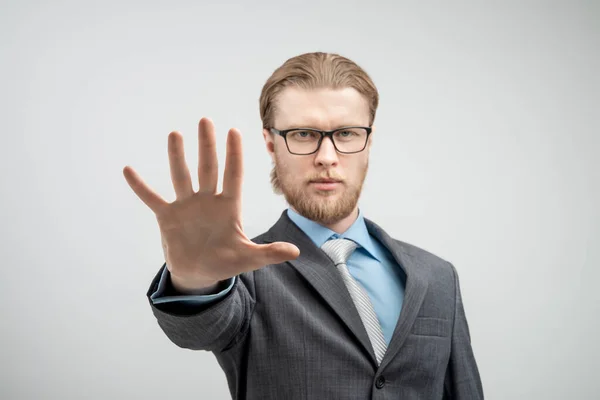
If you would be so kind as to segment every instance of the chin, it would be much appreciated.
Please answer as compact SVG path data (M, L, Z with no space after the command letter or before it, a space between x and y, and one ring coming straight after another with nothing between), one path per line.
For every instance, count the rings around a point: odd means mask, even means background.
M321 198L332 199L342 196L342 192L336 191L319 190L315 190L313 195Z

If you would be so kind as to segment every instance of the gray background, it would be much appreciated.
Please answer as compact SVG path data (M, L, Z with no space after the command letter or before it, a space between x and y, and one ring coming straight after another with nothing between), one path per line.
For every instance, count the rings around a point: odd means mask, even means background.
M223 167L226 131L232 126L241 129L245 153L244 226L250 238L268 229L285 207L283 199L272 194L269 183L270 160L264 148L258 111L259 90L273 70L291 56L315 50L337 52L357 61L373 78L381 94L371 166L360 205L366 214L396 238L424 248L454 263L459 270L465 306L486 395L490 399L596 399L600 366L599 279L600 245L599 218L599 88L600 8L598 2L445 2L412 4L380 1L226 2L113 2L2 2L0 16L1 232L0 260L0 397L4 399L81 399L130 398L228 399L226 380L211 353L182 350L169 342L157 325L145 297L146 287L164 261L155 217L128 187L120 171L128 164L169 201L174 200L166 154L168 132L179 129L184 135L188 160L195 170L197 121L203 116L211 117L217 126L220 162Z

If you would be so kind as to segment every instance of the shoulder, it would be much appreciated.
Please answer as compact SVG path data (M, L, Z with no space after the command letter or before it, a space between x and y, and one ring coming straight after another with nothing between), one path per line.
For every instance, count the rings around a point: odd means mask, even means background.
M394 250L398 250L405 255L417 260L428 265L443 265L448 264L448 261L431 251L408 242L396 239L384 228L370 219L364 218L370 235L375 238L379 239L379 242L387 247L389 246L394 247Z
M270 233L267 231L251 239L251 241L257 244L264 244L268 233Z
M387 242L392 249L388 248L388 250L395 250L403 260L402 261L411 263L416 270L426 275L429 279L434 281L438 280L454 282L456 272L452 263L443 257L431 250L408 242L397 239L388 234L383 228L372 221L368 219L368 224L372 235L374 234L383 239L382 243Z
M449 262L445 259L429 250L423 248L407 242L396 239L393 239L393 243L400 248L402 252L410 257L428 265L437 266L448 266Z

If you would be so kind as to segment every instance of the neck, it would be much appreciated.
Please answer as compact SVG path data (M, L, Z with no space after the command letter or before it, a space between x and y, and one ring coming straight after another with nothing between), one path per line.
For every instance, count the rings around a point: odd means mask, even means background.
M348 216L341 220L331 224L325 225L326 227L339 234L341 234L347 230L358 218L358 208L355 208Z

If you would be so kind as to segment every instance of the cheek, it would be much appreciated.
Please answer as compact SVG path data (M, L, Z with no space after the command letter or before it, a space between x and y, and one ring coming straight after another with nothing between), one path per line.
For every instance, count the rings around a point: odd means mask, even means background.
M297 160L289 158L285 155L277 154L277 160L278 170L280 171L281 175L285 175L286 181L291 182L301 182L305 177L307 169L304 165L303 160Z
M355 184L359 182L361 180L365 170L367 166L367 161L365 160L361 160L358 162L354 163L351 167L346 170L348 174L348 179Z

